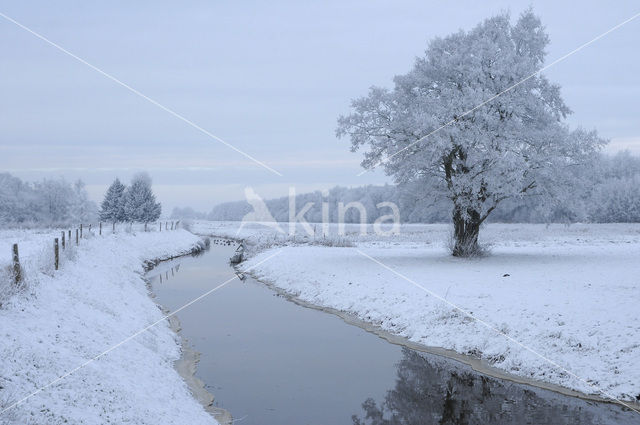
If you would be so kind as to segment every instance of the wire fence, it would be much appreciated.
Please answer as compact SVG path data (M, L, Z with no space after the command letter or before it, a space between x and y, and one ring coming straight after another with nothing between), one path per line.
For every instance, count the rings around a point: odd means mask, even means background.
M33 265L40 269L48 269L59 270L62 259L74 257L76 251L81 245L83 241L89 238L106 236L123 232L127 233L142 232L160 232L173 231L181 228L181 220L176 221L160 221L149 223L81 223L70 228L60 229L58 237L53 237L48 246L42 247L30 262L41 263ZM25 275L25 266L21 260L19 243L13 243L11 247L11 265L4 270L16 290L22 285Z

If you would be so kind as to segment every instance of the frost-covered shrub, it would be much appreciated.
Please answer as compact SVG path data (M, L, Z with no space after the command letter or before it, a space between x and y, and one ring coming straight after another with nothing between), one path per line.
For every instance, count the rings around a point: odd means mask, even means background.
M599 222L640 222L640 176L637 175L631 178L610 180L597 187L593 196L593 201L591 206L590 217L592 221Z
M23 288L23 283L17 286L14 282L14 274L13 267L9 265L5 265L0 268L0 308L13 296Z
M333 237L319 238L314 239L310 243L311 245L315 245L333 247L356 247L355 243L350 239L345 237L335 236L331 236Z

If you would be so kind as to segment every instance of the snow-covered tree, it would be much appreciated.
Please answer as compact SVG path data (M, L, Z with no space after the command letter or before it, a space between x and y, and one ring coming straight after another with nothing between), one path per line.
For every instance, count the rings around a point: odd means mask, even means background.
M71 204L70 213L72 221L81 223L85 223L93 220L99 215L95 203L89 200L89 196L86 190L84 181L78 179L73 185L73 189L74 195Z
M71 206L74 193L72 188L68 182L61 178L56 179L45 179L34 184L34 188L36 192L38 205L36 209L38 213L37 221L49 221L52 223L62 223L71 220Z
M469 31L460 31L446 37L434 39L409 73L396 77L394 90L372 87L368 96L352 101L352 114L338 118L337 136L350 136L353 151L367 146L362 166L368 169L380 165L399 183L419 183L425 197L448 198L452 205L455 243L452 254L463 257L477 252L480 226L503 200L538 194L540 200L552 199L568 180L567 167L588 160L604 142L594 131L570 130L564 120L570 111L561 97L559 87L537 72L543 65L549 40L539 19L528 9L513 26L507 13L487 19Z
M33 188L28 184L8 173L0 173L0 224L17 223L22 223L36 221L37 212L36 203L36 197Z
M125 192L126 188L124 184L123 185L117 177L107 190L107 191L101 205L100 218L103 221L114 222L121 222L126 220L124 205L125 207Z
M133 177L131 184L125 192L124 212L127 221L131 222L135 221L147 223L159 219L161 212L161 204L157 202L151 188L151 177L146 173L140 173Z

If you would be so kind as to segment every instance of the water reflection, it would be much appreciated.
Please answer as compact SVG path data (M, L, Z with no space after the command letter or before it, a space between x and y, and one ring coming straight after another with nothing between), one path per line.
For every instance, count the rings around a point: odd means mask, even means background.
M157 277L160 284L168 282L170 278L174 278L178 272L181 264L177 263L169 269L162 271L151 271L147 273L147 279L152 283Z
M369 425L486 424L639 424L640 415L613 404L595 403L560 395L552 392L481 375L464 365L458 366L446 361L403 348L402 358L397 367L396 387L388 392L380 405L370 398L363 403L364 417L352 416L353 425Z

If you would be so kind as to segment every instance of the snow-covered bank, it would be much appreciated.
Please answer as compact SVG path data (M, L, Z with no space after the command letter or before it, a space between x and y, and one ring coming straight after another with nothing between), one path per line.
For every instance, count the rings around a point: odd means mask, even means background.
M9 298L0 310L0 405L3 409L107 350L163 317L162 312L149 296L143 276L143 261L167 258L191 251L199 241L198 237L184 230L166 232L126 233L83 239L73 255L65 261L59 271L26 267L28 289ZM174 368L174 361L180 357L179 340L167 321L163 321L0 415L0 423L117 423L150 424L166 423L213 424L217 423L191 395L186 385ZM7 252L16 237L13 233L0 232L0 239ZM23 250L25 260L36 257L41 244L33 242L34 249ZM29 247L28 235L18 235L22 246ZM33 240L50 239L46 231L44 236L34 236Z
M427 226L403 226L401 235L391 238L348 236L355 247L332 247L297 245L285 247L282 254L256 267L251 274L311 303L348 312L383 329L421 344L446 348L486 359L492 365L515 375L559 385L590 394L599 392L591 384L605 391L607 395L626 400L636 400L640 395L640 269L640 225L578 225L574 226L512 225L488 225L482 235L492 243L492 255L487 258L466 260L451 257L445 250L447 226ZM555 365L483 325L358 252L369 256L490 325L561 367ZM267 249L243 264L244 269L253 266L272 253ZM210 224L209 228L225 229L223 234L231 236L233 225ZM561 368L566 369L585 380L576 379Z

